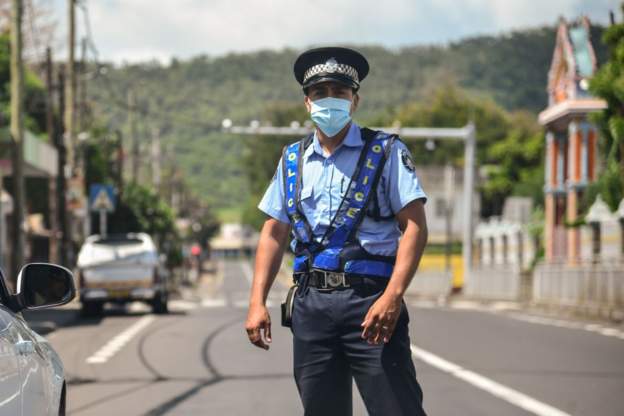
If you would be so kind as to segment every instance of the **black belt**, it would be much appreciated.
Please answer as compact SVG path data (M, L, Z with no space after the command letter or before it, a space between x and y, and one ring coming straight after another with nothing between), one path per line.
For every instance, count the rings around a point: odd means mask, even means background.
M310 272L294 273L294 278L297 283L301 283L301 279L307 279L306 286L327 290L331 290L360 285L386 286L389 279L385 277L371 277L354 275L349 273L325 271L316 269Z

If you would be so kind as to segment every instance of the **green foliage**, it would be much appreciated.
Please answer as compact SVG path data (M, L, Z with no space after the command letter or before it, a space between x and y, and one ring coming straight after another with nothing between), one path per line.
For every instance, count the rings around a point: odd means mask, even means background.
M174 222L175 217L171 208L158 195L153 189L134 183L129 183L125 187L120 197L120 212L127 211L128 215L120 221L115 221L111 226L123 232L146 232L161 242L168 237L177 235ZM114 221L119 218L113 216Z
M460 127L472 120L475 124L477 132L477 161L479 166L483 166L487 175L486 180L481 186L482 198L481 216L500 215L505 197L512 195L531 196L537 205L542 205L543 167L543 135L533 115L527 112L515 112L510 114L491 100L475 97L462 91L452 84L447 84L421 102L408 104L398 109L395 120L403 125L441 127ZM463 143L439 142L433 151L427 150L423 141L409 144L417 165L442 164L449 161L457 165L463 165ZM385 123L392 123L388 118Z
M280 137L252 136L244 139L244 168L247 175L250 192L249 196L244 202L242 216L242 221L259 229L264 220L264 216L256 207L271 180L279 178L282 173L275 171L284 146L296 140L292 138ZM303 104L274 103L265 110L265 119L275 125L289 125L293 120L303 124L308 116Z
M606 166L597 181L590 189L583 202L586 207L589 203L588 198L595 197L599 193L612 210L616 209L619 203L624 197L624 22L610 26L604 33L603 40L610 50L611 54L608 62L600 68L590 83L590 89L593 94L606 100L608 108L602 112L594 115L593 120L601 130L601 154L606 154Z
M496 163L497 169L491 172L483 186L483 194L484 200L492 199L503 200L509 195L526 196L532 197L534 204L540 206L543 202L543 177L544 137L532 114L524 112L511 113L507 118L507 131L504 138L495 142L486 149L487 163Z
M145 142L151 127L157 126L163 131L162 140L181 167L189 184L215 210L243 207L245 218L257 216L254 212L258 196L271 178L282 144L299 139L258 138L252 139L221 133L221 121L227 117L239 125L255 120L287 125L293 120L304 121L302 93L292 74L292 65L299 51L285 49L280 51L265 51L216 57L200 56L187 61L173 60L167 67L154 62L118 67L104 64L89 91L94 110L111 129L119 128L127 140L128 134L126 92L132 89L137 95L140 116L139 140ZM479 133L479 162L498 165L498 160L487 153L490 145L506 137L510 123L507 111L522 109L535 113L545 107L547 76L555 40L554 27L513 32L500 36L480 36L453 43L448 46L416 46L393 50L377 47L357 47L369 59L371 70L360 91L361 104L355 119L363 125L378 125L398 119L405 125L462 126L470 119L476 120ZM491 185L491 200L485 204L483 214L500 210L502 195L515 192L534 195L538 173L516 172L516 177L530 181L529 189L521 189L524 185L505 182ZM464 154L460 144L443 144L432 154L422 151L422 145L415 145L414 152L418 162L450 159L459 164ZM593 27L592 36L600 64L604 61L606 50L598 41L603 28ZM533 155L524 162L534 164Z
M24 76L24 127L34 133L40 133L45 131L46 110L45 107L45 90L42 81L31 71L26 68ZM0 124L8 123L10 119L10 39L9 34L0 34Z
M175 216L171 209L154 190L135 183L130 183L125 187L123 192L120 196L116 210L110 217L109 224L109 233L145 232L150 235L167 256L167 267L175 267L182 263L181 242L175 227Z

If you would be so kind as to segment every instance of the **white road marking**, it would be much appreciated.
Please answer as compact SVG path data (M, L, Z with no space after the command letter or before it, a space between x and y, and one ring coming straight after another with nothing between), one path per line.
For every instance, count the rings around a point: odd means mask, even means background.
M86 359L87 364L101 364L105 363L127 344L135 335L154 321L155 317L152 315L147 315L135 322L135 323L113 338L93 355Z
M135 313L147 312L148 314L151 309L148 305L141 302L132 302L127 306L127 310L130 312Z
M594 323L575 322L570 320L558 319L518 313L518 308L513 306L513 303L507 302L499 302L488 305L484 305L478 302L469 301L456 301L448 305L448 308L459 310L473 310L488 313L500 314L502 312L517 311L508 313L502 316L507 316L517 320L537 324L554 326L563 328L583 330L606 336L620 339L624 339L624 329L620 329ZM432 302L420 301L411 301L410 306L427 309L436 308Z
M202 300L200 306L203 308L216 308L228 306L226 299L220 298L208 298ZM234 300L230 306L239 309L247 309L249 306L249 301L246 299L237 299L239 300ZM280 304L280 300L267 299L266 304L267 307L274 307Z
M622 339L624 339L624 331L619 329L597 324L588 324L581 322L568 321L559 319L555 319L543 317L517 314L510 315L511 318L518 320L543 325L547 325L565 328L582 330L595 333L606 336Z
M169 310L170 309L175 310L186 311L195 309L199 306L198 303L186 300L176 299L177 300L172 300L168 301Z
M243 269L243 273L249 284L251 287L253 276L253 271L249 262L245 261L241 261L240 264L241 268Z
M222 298L206 298L201 300L201 307L206 308L211 308L222 307L226 306L227 302L226 299Z
M477 373L470 371L427 351L417 347L411 344L411 350L414 357L445 372L495 396L527 411L538 416L571 416L571 415L547 404L539 401L527 395L499 383Z

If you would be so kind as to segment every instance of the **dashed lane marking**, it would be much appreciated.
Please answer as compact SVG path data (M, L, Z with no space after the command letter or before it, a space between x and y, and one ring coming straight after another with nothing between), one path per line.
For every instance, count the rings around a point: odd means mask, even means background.
M86 359L87 364L101 364L105 363L115 355L119 351L135 336L143 329L152 323L156 318L152 315L148 315L141 318L129 327L110 340L109 342L102 347L94 354Z
M201 300L201 307L205 308L209 308L224 307L228 304L225 298L206 298Z
M252 284L253 276L253 272L250 263L246 261L242 261L239 263L248 282L251 287Z
M187 300L177 299L175 300L171 300L168 302L168 306L170 310L177 311L187 311L195 309L199 307L199 306L198 302L189 301Z
M506 401L535 415L542 416L571 416L571 415L545 403L539 401L525 394L513 389L472 371L465 369L458 365L420 348L412 344L411 350L414 357L440 370L466 382L499 398Z

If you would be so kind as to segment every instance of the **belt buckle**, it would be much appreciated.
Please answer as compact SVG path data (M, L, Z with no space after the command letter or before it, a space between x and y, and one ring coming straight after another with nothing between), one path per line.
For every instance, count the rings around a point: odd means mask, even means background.
M324 271L324 283L323 287L325 290L328 286L334 289L340 286L347 287L345 276L345 273L337 272L330 272Z

